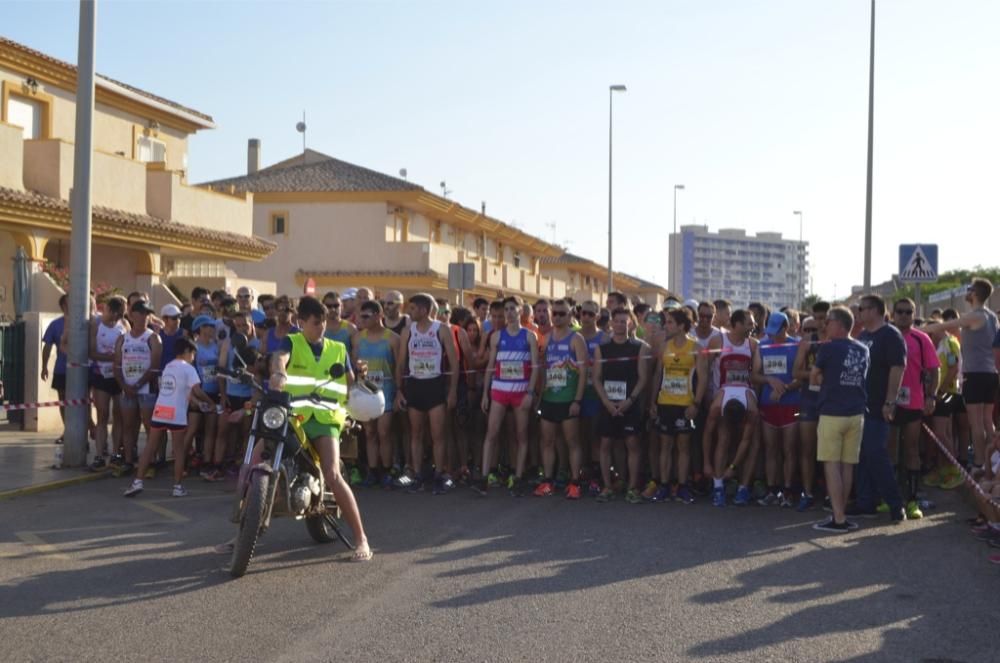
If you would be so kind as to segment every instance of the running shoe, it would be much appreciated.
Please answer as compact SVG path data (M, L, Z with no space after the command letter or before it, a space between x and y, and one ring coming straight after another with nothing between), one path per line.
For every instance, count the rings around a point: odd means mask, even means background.
M488 486L491 488L499 488L503 485L499 477L496 473L490 472L487 478Z
M610 489L605 489L600 491L596 497L596 501L600 503L608 503L614 499L614 492Z
M521 479L513 475L508 478L507 486L508 492L512 497L522 497L524 493L523 482Z
M775 506L780 504L780 500L777 495L769 491L765 496L757 500L757 503L761 506Z
M958 468L953 468L951 472L945 476L945 477L939 485L940 488L946 490L952 490L962 485L965 480Z
M905 509L902 507L898 508L890 511L890 521L895 524L896 523L900 523L907 520Z
M745 486L740 486L737 491L732 503L736 506L746 506L750 504L751 498L749 489Z
M827 520L817 522L811 527L815 530L835 534L843 534L849 532L850 528L847 521L840 523L836 523L832 517Z
M792 508L794 505L789 493L783 491L778 494L779 500L779 506L782 508Z
M123 496L128 497L132 497L142 492L144 488L143 479L134 479L131 483L128 489L124 490Z
M207 475L203 475L204 480L208 482L217 482L225 480L225 473L217 468L212 470Z
M454 482L448 474L442 474L435 478L432 494L435 495L444 495L449 493L454 487Z
M660 489L659 485L656 481L650 480L647 484L641 495L644 500L652 500L655 494L657 494Z
M362 484L364 480L359 469L356 466L351 468L349 476L349 481L350 485L355 486Z
M416 480L411 471L407 470L397 477L392 483L395 488L408 489L416 482Z
M876 508L876 512L882 514L889 512L889 506L886 502L882 501Z
M199 472L199 476L203 479L208 480L211 475L213 471L211 467L206 465L206 466L202 467Z
M687 485L683 485L678 488L676 500L684 504L693 504L695 501L695 497L691 489Z
M670 488L665 485L663 486L659 486L655 493L648 500L655 503L660 503L669 501L671 496L670 493Z
M629 489L626 494L625 501L630 504L642 504L644 501L641 495L637 489Z
M922 483L926 486L935 487L940 487L945 471L948 469L944 467L938 467L926 473L921 479Z
M917 502L919 508L924 512L936 509L936 503L926 499L918 499Z
M581 489L578 483L569 483L566 488L565 494L567 499L575 500L579 500L581 497Z
M93 472L103 471L107 466L104 456L96 456L90 465L88 469Z
M387 473L383 475L380 483L381 487L385 490L391 490L393 486L393 478L391 474Z
M554 487L552 483L547 481L543 481L543 482L539 484L533 492L534 496L539 497L546 497L550 496L554 494Z
M596 479L592 479L588 485L588 494L593 497L599 496L602 491L600 483Z
M360 485L361 487L365 488L369 488L378 485L379 481L374 470L369 469L363 480Z
M917 501L912 500L906 503L905 510L906 516L908 520L923 519L923 514Z
M713 489L712 498L712 502L713 506L720 507L724 507L726 503L725 491L723 487L717 487Z
M764 498L767 493L769 492L767 486L764 481L758 479L754 481L752 492L752 498L758 500Z
M157 471L155 467L149 466L146 470L144 474L144 479L155 479Z
M803 492L800 497L796 510L799 512L804 512L813 508L815 502L814 497Z
M175 497L183 497L188 495L188 493L184 487L180 484L173 485L172 496Z
M120 454L116 454L111 456L107 464L112 467L121 467L124 463L124 457Z

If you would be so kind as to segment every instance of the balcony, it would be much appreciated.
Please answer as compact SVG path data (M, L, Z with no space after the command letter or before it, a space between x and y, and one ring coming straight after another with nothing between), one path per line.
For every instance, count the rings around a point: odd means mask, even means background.
M253 209L252 194L232 195L189 186L183 183L179 172L165 170L161 164L138 164L146 169L145 194L145 207L150 216L217 231L251 235L253 228Z

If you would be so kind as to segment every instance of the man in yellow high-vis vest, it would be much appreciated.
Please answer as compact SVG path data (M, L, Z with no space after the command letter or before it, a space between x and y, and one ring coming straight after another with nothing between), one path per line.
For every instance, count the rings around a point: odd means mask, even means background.
M354 534L356 549L353 557L354 561L367 561L373 556L365 534L357 504L349 485L339 472L339 437L346 418L348 391L354 380L354 374L344 344L324 337L327 309L317 298L306 296L301 299L297 308L300 331L284 338L271 360L271 389L290 392L293 412L304 417L303 428L320 455L324 477ZM345 369L341 378L330 381L330 368L336 364L342 364ZM318 403L305 398L315 393L325 400Z

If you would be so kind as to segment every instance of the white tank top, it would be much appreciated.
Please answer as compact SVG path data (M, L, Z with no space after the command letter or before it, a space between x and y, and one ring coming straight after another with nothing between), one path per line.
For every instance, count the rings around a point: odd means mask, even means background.
M135 337L130 333L126 334L122 344L122 374L127 385L135 385L151 366L151 353L149 339L153 332L147 329L139 337ZM149 394L149 381L139 389L139 393Z
M441 370L443 350L438 334L440 326L440 321L434 321L426 334L419 331L416 323L411 323L409 328L410 334L408 345L409 372L411 378L424 380L436 378L441 375Z
M96 351L100 354L113 354L118 338L127 333L125 326L120 320L111 328L102 322L98 323L96 338ZM109 361L97 361L97 368L103 378L114 378L113 362Z
M749 337L739 346L733 345L727 333L722 333L722 351L715 363L714 371L720 386L735 385L750 386L750 375L752 364L752 352Z

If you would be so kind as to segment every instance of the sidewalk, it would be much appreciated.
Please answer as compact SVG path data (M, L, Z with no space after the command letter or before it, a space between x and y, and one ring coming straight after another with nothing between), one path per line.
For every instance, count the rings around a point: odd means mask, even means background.
M103 478L107 473L92 473L83 468L52 469L56 447L54 442L56 435L52 433L34 433L4 428L0 428L0 499Z

